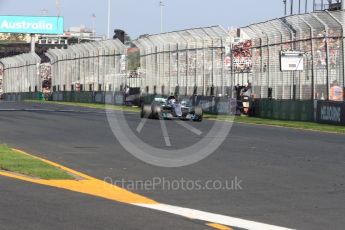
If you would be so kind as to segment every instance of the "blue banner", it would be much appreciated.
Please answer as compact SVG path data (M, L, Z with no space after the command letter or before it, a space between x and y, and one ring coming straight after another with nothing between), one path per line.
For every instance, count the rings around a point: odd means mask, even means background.
M56 35L64 33L64 21L63 17L47 17L25 16L0 16L0 33L14 33L37 34L56 34Z

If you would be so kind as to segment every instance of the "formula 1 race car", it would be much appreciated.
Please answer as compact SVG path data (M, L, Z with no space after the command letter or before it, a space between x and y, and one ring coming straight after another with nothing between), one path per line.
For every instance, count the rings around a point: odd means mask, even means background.
M199 106L193 106L191 100L183 100L179 103L174 96L171 96L167 98L155 98L151 105L143 105L141 108L141 118L156 119L173 119L188 120L201 122L203 118L203 109Z

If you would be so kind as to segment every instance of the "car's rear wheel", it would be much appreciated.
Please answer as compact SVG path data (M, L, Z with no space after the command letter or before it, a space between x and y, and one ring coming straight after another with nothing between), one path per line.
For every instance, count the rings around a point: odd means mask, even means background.
M154 119L159 119L159 120L163 119L162 108L160 105L152 105L152 115Z

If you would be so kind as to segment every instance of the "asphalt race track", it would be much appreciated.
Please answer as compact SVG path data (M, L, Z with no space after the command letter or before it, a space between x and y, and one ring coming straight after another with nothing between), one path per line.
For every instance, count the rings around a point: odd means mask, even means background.
M202 190L164 189L158 186L155 190L133 189L133 191L162 203L191 208L294 229L322 229L343 230L345 225L345 152L344 135L331 134L283 128L238 124L233 125L231 132L221 147L212 155L193 165L180 168L161 168L144 163L125 151L113 135L104 111L56 105L24 103L0 103L0 143L5 143L103 180L110 177L114 180L141 181L163 178L168 181L181 180L202 181L215 180L224 181L236 178L242 181L240 190ZM206 225L176 216L112 202L97 198L0 177L0 229L209 229ZM177 125L175 121L166 121L166 126L174 148L185 147L203 137L194 135ZM142 139L157 147L166 148L159 122L149 120L142 131ZM141 121L138 114L126 113L126 122L135 129ZM205 121L201 123L188 123L205 133L215 122Z

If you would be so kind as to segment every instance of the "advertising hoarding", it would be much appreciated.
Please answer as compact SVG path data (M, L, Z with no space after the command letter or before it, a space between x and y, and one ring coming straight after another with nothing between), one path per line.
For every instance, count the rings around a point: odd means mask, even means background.
M285 52L281 52L281 71L303 71L304 69L304 53L299 51L287 51Z
M0 16L0 33L13 33L36 34L64 34L64 21L63 17L49 17L45 16L40 17L36 16Z
M316 116L317 122L322 123L332 124L339 125L345 125L345 103L340 102L322 101L318 101L317 104L317 112Z

